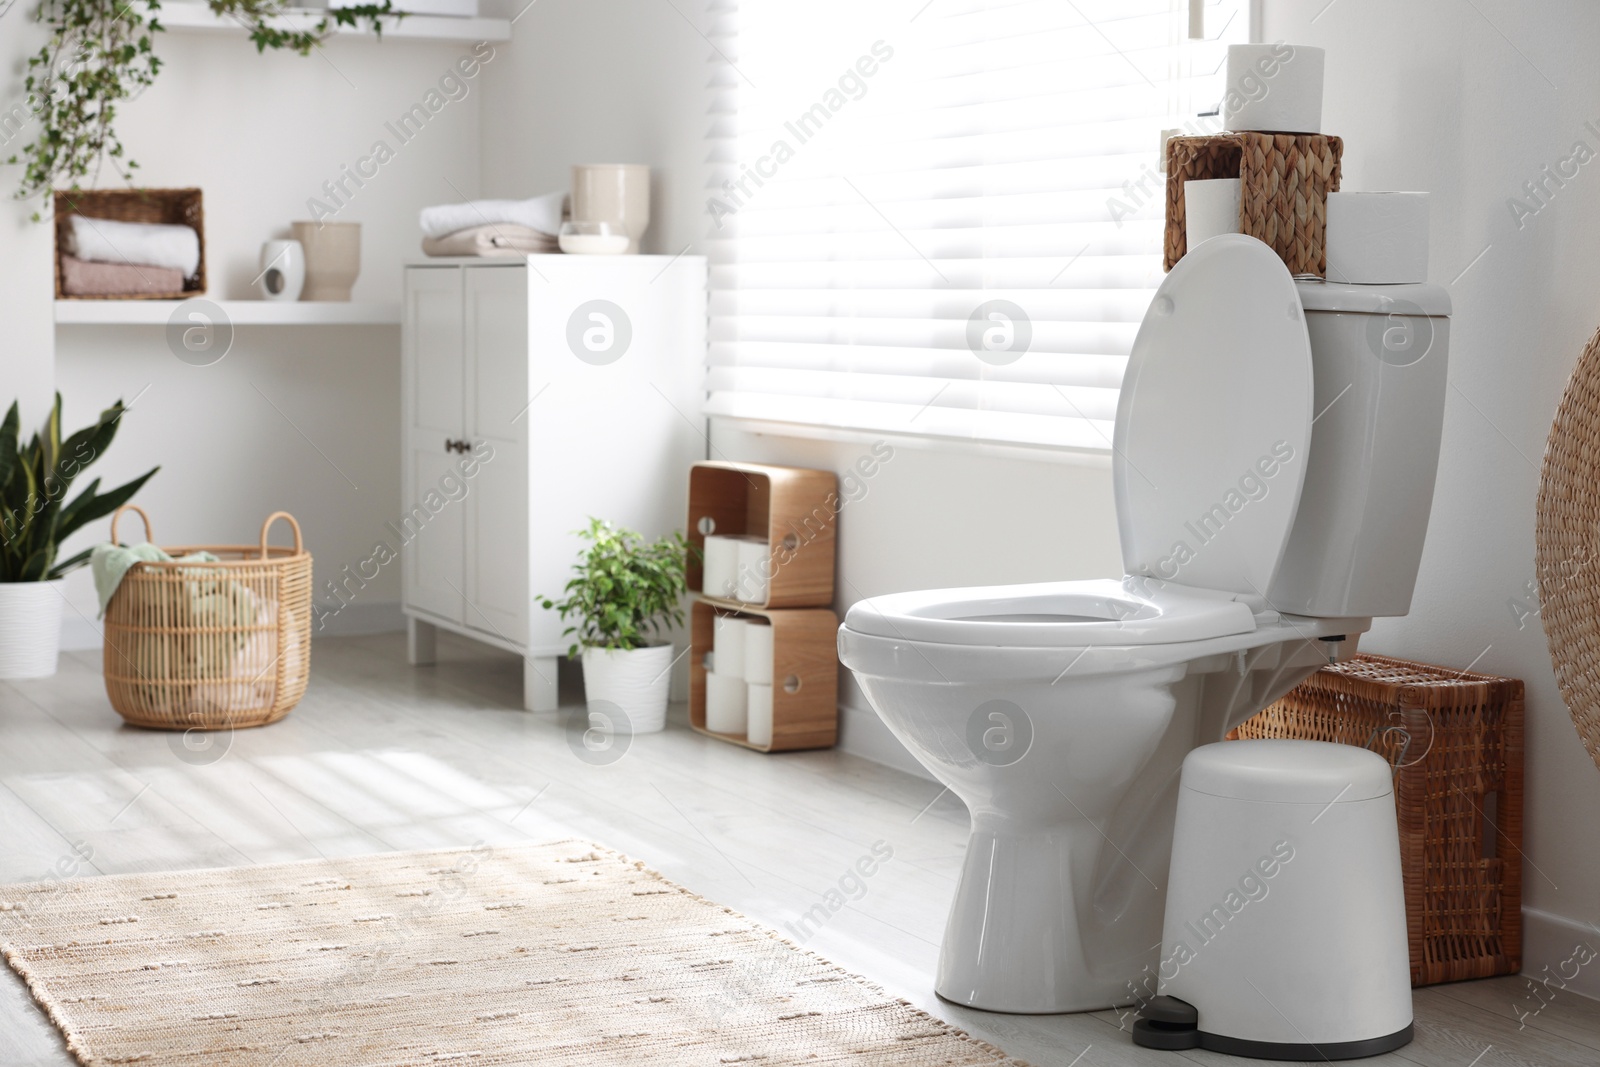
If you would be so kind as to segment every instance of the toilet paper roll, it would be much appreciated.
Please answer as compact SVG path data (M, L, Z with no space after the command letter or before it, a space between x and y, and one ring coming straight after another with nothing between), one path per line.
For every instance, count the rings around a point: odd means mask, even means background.
M773 728L773 690L770 684L749 683L747 687L747 732L746 739L750 744L764 747L772 744Z
M729 598L733 596L738 567L739 538L720 535L707 535L704 544L703 571L701 591L708 596Z
M713 623L713 653L716 670L723 675L742 679L746 678L747 646L747 631L751 628L748 620L739 617L717 614Z
M1241 180L1237 178L1193 179L1183 181L1186 241L1188 250L1192 250L1205 240L1223 234L1240 232L1240 210Z
M706 691L705 725L710 732L740 735L746 734L748 687L742 679L708 671L705 677Z
M1324 49L1280 43L1272 44L1237 44L1229 46L1223 111L1224 127L1230 131L1263 131L1293 133L1320 133L1325 59Z
M773 679L773 630L770 624L750 619L744 632L743 661L743 675L748 682L769 685Z
M769 547L765 539L755 540L740 540L738 547L738 579L735 590L735 599L752 604L765 604L768 598L771 560Z
M1424 192L1335 192L1328 194L1326 222L1327 280L1360 284L1394 284L1426 282L1428 262L1429 228L1428 194Z

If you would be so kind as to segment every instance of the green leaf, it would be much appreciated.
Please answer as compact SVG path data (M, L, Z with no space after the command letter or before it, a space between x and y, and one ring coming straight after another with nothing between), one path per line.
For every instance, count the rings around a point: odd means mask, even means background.
M101 495L94 495L100 481L96 479L61 512L56 537L57 541L64 540L83 525L110 514L127 502L160 469L159 465L132 481Z
M93 551L92 547L80 552L69 559L57 564L49 570L47 577L51 580L62 577L66 574L88 563Z

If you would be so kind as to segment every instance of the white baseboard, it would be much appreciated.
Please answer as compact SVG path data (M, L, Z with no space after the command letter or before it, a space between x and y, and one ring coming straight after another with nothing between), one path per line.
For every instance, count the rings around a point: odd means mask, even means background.
M323 615L321 627L313 626L313 636L353 636L404 630L404 617L398 601L394 602L351 603L334 614ZM103 646L102 623L70 610L63 617L61 631L61 647L63 651L96 650Z
M1580 964L1583 959L1600 955L1600 932L1590 925L1536 909L1523 907L1523 974L1540 981L1548 979L1554 988L1600 1001L1600 958L1593 958L1588 964ZM1575 957L1576 948L1583 949Z

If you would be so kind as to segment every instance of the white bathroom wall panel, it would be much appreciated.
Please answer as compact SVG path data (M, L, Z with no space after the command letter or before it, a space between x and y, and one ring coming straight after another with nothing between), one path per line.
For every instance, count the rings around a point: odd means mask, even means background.
M1342 189L1431 191L1430 281L1448 286L1454 304L1446 423L1429 533L1410 616L1376 623L1364 649L1523 678L1527 686L1524 900L1530 906L1525 973L1566 960L1577 938L1600 949L1600 937L1589 924L1600 922L1600 772L1583 750L1554 681L1534 594L1534 512L1542 453L1557 401L1579 353L1600 324L1600 162L1600 70L1593 62L1593 45L1600 40L1600 7L1575 0L1528 5L1494 2L1465 7L1441 0L1398 5L1374 0L1340 0L1335 4L1264 0L1263 38L1326 48L1324 130L1344 137ZM1584 968L1570 987L1600 998L1600 970Z
M12 400L20 400L25 427L43 422L53 386L52 243L50 227L30 221L37 202L19 202L13 199L20 173L19 167L0 167L0 319L5 325L5 343L0 346L0 406L8 407ZM38 51L46 36L20 9L5 20L0 36L0 147L0 160L20 151L39 127L27 117L20 78L28 56Z

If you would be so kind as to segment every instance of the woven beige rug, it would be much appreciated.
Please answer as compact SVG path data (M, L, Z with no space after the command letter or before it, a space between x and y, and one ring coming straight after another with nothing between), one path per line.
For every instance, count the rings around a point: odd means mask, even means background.
M245 868L115 876L0 887L0 947L84 1064L138 1064L144 1067L342 1067L410 1064L673 1065L760 1064L1018 1065L1003 1054L618 854L582 842L399 854Z

